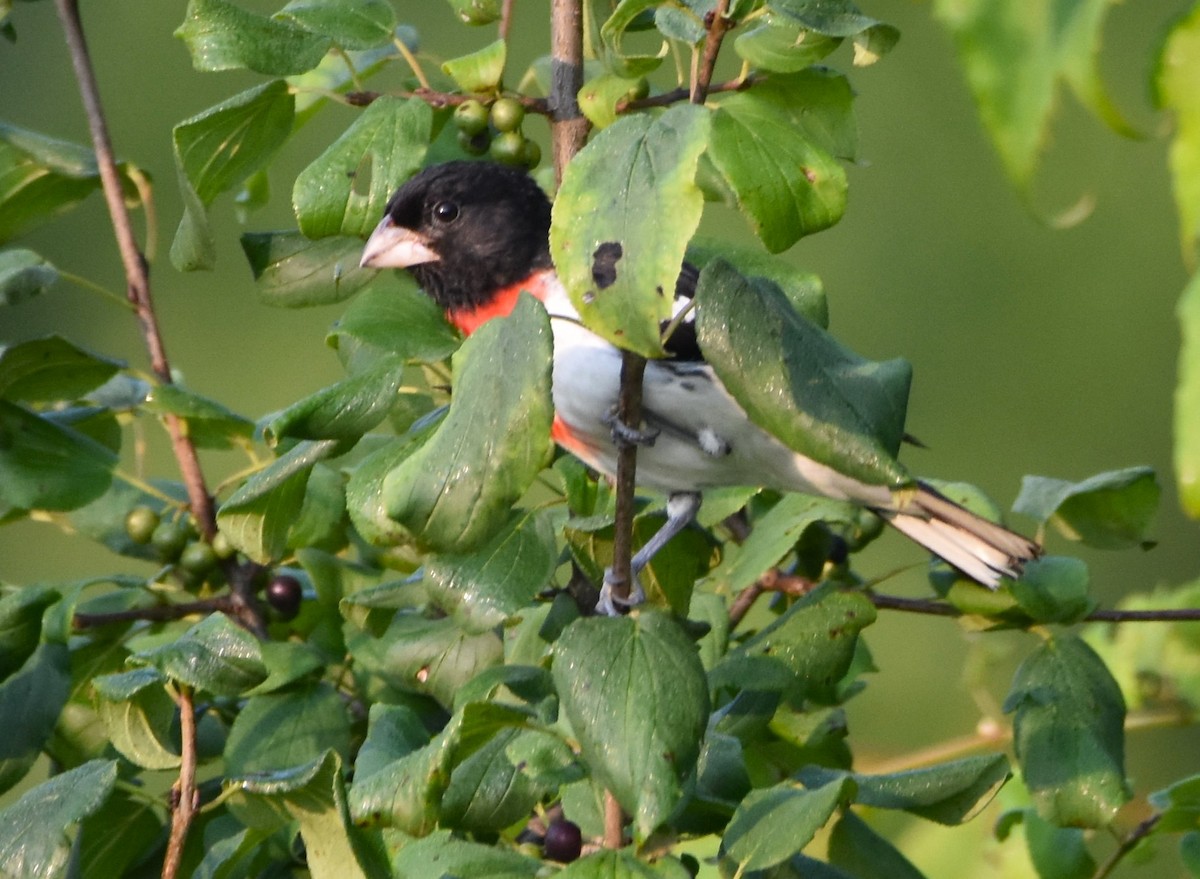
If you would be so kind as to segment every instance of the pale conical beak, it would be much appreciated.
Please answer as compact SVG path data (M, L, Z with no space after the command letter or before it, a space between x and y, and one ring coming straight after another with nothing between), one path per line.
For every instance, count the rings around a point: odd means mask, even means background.
M385 215L366 241L360 261L360 267L381 269L386 268L405 268L425 263L434 262L440 259L439 255L429 247L428 240L421 234L413 230L397 226L392 221L390 217Z

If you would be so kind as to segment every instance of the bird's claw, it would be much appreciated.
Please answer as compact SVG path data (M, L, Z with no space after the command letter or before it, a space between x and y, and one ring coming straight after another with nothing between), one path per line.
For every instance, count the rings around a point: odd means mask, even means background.
M660 432L656 429L650 428L642 430L624 423L619 416L615 406L604 415L602 422L611 429L614 444L620 445L652 446Z
M629 591L627 596L619 596L614 594L614 590L622 585L615 577L611 568L605 568L604 580L596 606L597 612L606 616L615 617L622 615L622 609L627 611L631 608L644 602L646 596L635 575L633 582L633 586Z

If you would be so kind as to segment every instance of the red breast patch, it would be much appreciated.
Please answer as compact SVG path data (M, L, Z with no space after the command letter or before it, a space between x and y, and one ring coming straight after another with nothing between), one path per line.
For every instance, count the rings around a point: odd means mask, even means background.
M469 335L492 319L509 315L515 307L521 293L528 292L540 301L545 301L554 278L552 270L543 270L525 280L501 289L484 305L471 309L448 311L446 315L448 320L461 330L465 335Z

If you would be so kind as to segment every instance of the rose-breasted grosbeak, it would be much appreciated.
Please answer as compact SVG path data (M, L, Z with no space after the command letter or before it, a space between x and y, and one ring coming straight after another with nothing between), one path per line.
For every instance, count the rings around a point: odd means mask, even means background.
M490 319L508 314L524 290L545 304L553 330L553 439L588 465L610 476L615 473L617 453L611 415L618 400L621 352L584 327L555 274L549 252L550 200L525 172L486 162L452 162L425 169L400 187L390 200L384 217L365 244L362 266L406 268L459 329L468 334ZM643 418L653 441L639 449L636 474L639 484L668 492L668 523L633 557L634 578L658 549L689 523L699 508L702 489L743 485L812 493L867 506L907 536L984 586L995 589L1002 576L1019 577L1024 563L1040 555L1039 545L950 501L924 482L894 494L887 486L867 484L794 451L752 423L702 358L689 313L667 342L671 359L649 361L644 375ZM697 270L685 264L677 281L676 311L686 306L696 283ZM616 613L607 582L600 609Z

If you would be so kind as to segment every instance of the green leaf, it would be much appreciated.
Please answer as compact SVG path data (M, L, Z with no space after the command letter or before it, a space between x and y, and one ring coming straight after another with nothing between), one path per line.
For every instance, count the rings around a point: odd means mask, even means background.
M375 639L360 635L347 638L350 651L363 666L372 670L392 685L403 691L425 693L432 696L444 707L454 704L456 693L483 670L499 665L503 660L503 645L494 631L474 634L463 631L450 618L428 620L411 610L397 612L381 638Z
M355 823L389 827L414 836L427 835L436 826L441 798L449 783L454 753L458 743L458 723L452 722L427 744L408 753L356 781L349 793L349 809Z
M53 335L0 348L0 398L12 401L46 403L77 400L110 379L124 364L118 361L97 355L80 348L60 336Z
M171 769L180 765L180 755L171 729L177 708L165 688L166 680L155 668L142 668L126 672L96 677L91 681L97 697L97 710L114 748L135 765L154 770Z
M8 731L0 740L0 792L8 790L25 776L45 746L53 731L69 695L70 683L70 662L66 645L43 641L17 671L0 684L0 716L4 716ZM3 846L0 842L0 876L4 865Z
M1090 828L1106 826L1130 796L1124 774L1124 731L1125 705L1116 682L1095 652L1076 636L1055 635L1020 665L1004 707L1014 713L1014 745L1024 780L1040 815L1057 826Z
M548 460L552 411L550 401L550 328L545 311L532 297L524 296L509 317L491 321L468 338L454 358L454 395L447 415L429 440L383 479L383 498L387 513L423 543L441 552L464 552L478 547L508 522L510 506L523 494Z
M173 130L173 143L179 182L184 195L185 212L171 249L172 264L181 270L211 268L213 245L207 226L206 209L219 194L235 187L253 173L266 165L291 134L295 112L294 98L283 80L274 80L241 93L178 124ZM191 5L223 4L223 0L200 0Z
M784 94L752 91L723 99L713 118L712 137L707 155L734 193L738 206L768 250L776 253L788 248L802 237L829 227L840 219L845 209L847 186L846 173L834 157L819 146L788 118Z
M808 528L817 523L842 523L855 528L862 513L861 508L849 503L807 494L790 494L781 499L769 512L755 519L753 530L741 544L728 550L720 569L714 572L717 581L734 593L739 592L756 582L760 576L792 550Z
M351 734L347 708L329 683L319 682L283 692L252 696L245 703L232 723L224 752L227 770L230 774L241 775L286 769L310 763L331 749L345 758L350 753Z
M453 79L462 91L470 93L481 93L495 90L500 84L506 60L507 44L506 40L496 40L478 51L446 61L442 66L442 70Z
M880 835L853 811L845 810L833 828L829 840L828 856L831 864L844 868L856 879L925 879L924 875L886 839Z
M795 309L807 319L824 328L828 327L828 305L821 280L813 273L796 268L788 262L763 253L759 247L736 247L723 240L698 236L688 245L687 260L701 269L715 259L723 259L744 276L765 278L778 286Z
M1200 832L1191 832L1186 834L1180 839L1179 848L1180 859L1192 877L1200 877Z
M27 792L15 803L0 811L0 875L33 879L53 879L65 874L72 851L72 839L67 835L71 827L99 809L111 793L117 778L117 761L94 760L56 776Z
M911 480L895 458L902 440L911 368L905 360L874 362L859 357L796 312L775 286L762 279L746 280L724 262L717 259L702 270L697 288L697 334L702 349L721 381L754 422L794 450L851 477L870 484L898 487Z
M1057 879L1087 879L1094 876L1097 865L1087 849L1087 833L1079 828L1059 827L1041 818L1033 809L1024 811L1022 820L1026 843L1030 858L1039 876L1053 877Z
M356 757L354 768L356 781L362 781L388 766L392 762L418 750L430 742L431 736L415 711L403 705L391 705L377 702L370 705L366 737Z
M47 219L73 207L102 185L92 149L0 122L0 243L5 242L27 231ZM136 191L123 176L122 182L128 198L136 198ZM128 173L123 163L118 169L123 175Z
M554 647L553 675L563 711L579 742L581 755L595 779L609 789L633 819L635 838L644 839L665 820L683 797L682 780L694 766L709 710L708 688L695 646L673 619L657 611L645 610L632 619L587 618L576 621L563 632Z
M1180 326L1182 339L1177 370L1178 380L1174 397L1174 469L1179 488L1180 502L1185 512L1193 518L1200 518L1200 271L1192 276L1178 304L1176 313Z
M413 877L434 876L483 877L490 879L533 879L544 866L539 859L527 857L507 848L464 840L451 835L448 831L439 831L425 838L408 841L396 854L392 862L392 875Z
M114 789L104 804L83 821L78 839L78 857L83 875L106 876L126 876L131 867L141 861L163 836L166 828L158 813L159 805L143 796L120 789Z
M1019 579L1010 584L1011 593L1016 599L1019 607L1034 620L1041 623L1070 623L1078 620L1093 609L1094 603L1089 593L1089 579L1087 567L1081 560L1067 557L1047 556L1028 563Z
M957 825L970 820L986 807L1010 776L1007 758L1001 754L970 757L922 768L880 775L866 775L810 766L801 770L797 778L810 788L826 785L841 777L850 777L856 785L855 803L885 809L899 809L945 825Z
M291 133L294 113L294 101L284 80L274 80L240 93L176 125L171 133L177 164L202 202L207 206L220 194L234 188L256 170L265 166Z
M176 640L151 649L134 654L133 660L139 664L155 668L168 678L219 696L237 696L261 683L268 676L259 643L254 636L220 613L213 613L190 628Z
M673 293L688 242L698 225L703 206L702 194L694 181L698 161L706 145L711 114L703 108L687 104L674 106L655 118L646 115L624 118L600 132L568 166L554 205L550 238L551 252L560 277L587 327L622 348L651 357L662 355L659 324L671 316Z
M845 777L811 790L789 782L751 792L739 805L727 827L722 840L722 853L737 863L740 871L760 870L776 865L799 853L827 822L837 808L853 795L853 784Z
M497 20L501 13L500 0L448 0L449 4L457 17L464 23L477 26L491 23Z
M1113 0L1033 0L1018 6L999 0L936 0L934 12L950 32L956 44L963 68L983 121L1010 177L1021 188L1029 186L1039 155L1047 141L1049 124L1056 103L1058 82L1063 79L1082 103L1119 133L1132 134L1132 130L1112 104L1100 80L1098 58L1105 16Z
M60 599L59 591L46 586L30 585L0 596L0 682L21 666L37 647L41 632L43 611Z
M781 616L727 655L711 674L713 689L729 684L736 690L765 688L781 690L794 705L807 698L827 705L836 700L838 686L850 668L856 652L859 632L875 621L876 613L870 602L860 593L840 592L827 587L816 590L795 603Z
M1051 523L1066 537L1101 549L1119 549L1135 546L1147 546L1146 532L1157 508L1161 492L1154 469L1147 467L1132 467L1123 470L1106 472L1077 483L1037 476L1024 476L1020 493L1013 506L1014 511L1030 516L1042 524Z
M661 0L622 0L601 27L600 34L603 46L603 60L606 67L614 74L628 78L634 78L648 74L659 66L668 53L668 44L664 41L656 55L634 55L625 53L622 44L625 33L645 11L658 6Z
M243 233L241 244L254 276L259 299L266 304L293 308L336 303L347 299L371 281L378 272L358 266L363 241L355 237L339 236L312 241L297 232Z
M217 402L176 384L164 384L154 388L144 405L145 411L162 414L171 413L186 421L187 433L198 447L225 449L234 447L236 440L248 440L254 432L254 423Z
M1175 117L1175 127L1168 154L1168 160L1173 180L1173 193L1180 219L1180 239L1185 261L1191 267L1195 267L1197 247L1200 242L1200 166L1195 159L1200 153L1200 99L1194 86L1200 75L1200 8L1193 6L1190 11L1180 17L1166 34L1159 55L1153 81L1157 106L1172 111Z
M257 15L224 0L189 0L184 22L176 29L175 36L183 40L187 46L196 70L209 72L244 68L265 75L284 76L302 73L315 67L322 59L331 44L328 37L308 31L285 20Z
M431 591L439 606L466 627L479 632L500 624L530 605L535 596L549 583L558 559L553 530L547 516L532 513L517 516L485 544L472 552L435 555L426 563L426 571L433 584Z
M434 362L444 359L456 350L460 340L433 300L411 284L391 285L376 283L357 296L338 319L326 340L352 372L356 372L359 363L392 356Z
M1176 782L1169 787L1149 794L1147 798L1149 803L1160 815L1159 820L1155 827L1156 832L1176 833L1196 830L1200 829L1200 777L1195 775Z
M339 444L334 440L302 441L248 480L221 505L217 517L220 529L238 549L257 562L265 564L280 558L286 549L288 535L302 508L308 479L314 465L335 451Z
M332 750L312 763L294 769L258 775L240 782L240 787L249 802L281 813L298 823L304 843L308 870L315 876L336 876L340 879L363 879L372 874L365 869L360 846L356 846L356 832L350 825L342 777L341 760Z
M265 428L264 436L272 445L282 438L356 440L380 423L387 415L397 398L397 393L404 380L405 361L392 356L381 358L367 369L294 403L273 419Z
M396 26L395 10L387 0L292 0L273 17L277 20L287 20L310 32L323 35L345 49L364 50L390 43Z
M398 181L406 180L421 167L431 136L433 113L424 100L382 96L375 99L355 120L352 125L311 164L297 176L293 189L292 200L301 233L312 240L339 235L366 237L377 224Z
M370 544L378 546L392 546L409 541L409 533L387 515L381 486L386 475L401 466L420 446L437 425L437 419L431 414L417 423L407 434L387 442L363 458L352 471L346 486L346 503L351 522L360 535Z
M597 130L612 124L618 118L617 106L621 101L635 97L640 80L627 78L608 73L603 73L588 80L578 92L577 99L583 113Z
M82 506L103 494L109 486L117 459L111 450L84 435L8 402L0 400L0 502L22 509L69 510Z
M755 67L764 70L783 73L792 73L800 71L819 61L835 50L842 42L841 37L830 37L812 32L800 22L786 16L774 15L769 12L757 20L752 28L738 34L734 42L734 49L740 57Z
M12 305L29 299L47 290L57 282L59 274L56 268L35 252L25 249L11 249L0 253L0 305Z
M526 818L540 799L554 791L552 785L535 781L520 760L515 761L509 757L509 749L530 738L548 738L544 734L527 732L511 727L493 733L482 747L454 768L451 779L440 804L440 821L441 825L476 833L498 832Z

